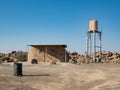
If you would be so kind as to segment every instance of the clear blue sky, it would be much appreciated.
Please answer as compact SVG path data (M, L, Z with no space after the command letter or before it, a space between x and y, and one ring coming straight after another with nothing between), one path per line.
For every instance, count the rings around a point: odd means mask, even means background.
M86 32L88 29L88 21L91 19L97 19L99 22L99 27L101 27L102 25L103 30L103 34L102 39L103 43L102 43L104 52L105 51L109 51L120 52L120 40L119 42L120 36L120 0L0 0L0 52L9 52L13 50L26 50L26 45L31 44L67 44L68 46L67 50L70 51L76 51L80 53L86 52L85 51L85 47L86 39L85 41L86 36Z

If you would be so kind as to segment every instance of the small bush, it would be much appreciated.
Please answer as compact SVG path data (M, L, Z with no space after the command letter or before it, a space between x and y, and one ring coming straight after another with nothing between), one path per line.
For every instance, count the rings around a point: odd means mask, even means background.
M20 61L27 61L27 53L25 52L20 51L16 52L16 53L14 58L19 60Z
M9 61L11 59L8 57L1 57L0 59L1 63L3 61L4 62L5 61Z

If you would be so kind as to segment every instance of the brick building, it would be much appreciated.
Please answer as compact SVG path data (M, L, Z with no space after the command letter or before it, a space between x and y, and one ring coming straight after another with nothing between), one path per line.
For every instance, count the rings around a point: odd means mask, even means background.
M28 52L28 62L31 62L33 58L34 59L35 59L39 62L50 62L54 60L58 61L59 62L67 62L68 60L68 54L66 50L67 45L28 45L31 46L30 50Z

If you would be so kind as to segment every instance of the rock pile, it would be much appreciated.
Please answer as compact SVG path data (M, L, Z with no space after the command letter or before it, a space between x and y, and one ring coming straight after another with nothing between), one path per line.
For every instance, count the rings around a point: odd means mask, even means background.
M81 55L76 52L72 52L74 53L69 53L70 60L69 61L70 63L77 64L85 63L86 57L86 55Z
M11 52L6 54L2 53L0 53L0 63L5 62L14 62L23 61L27 61L27 52L19 51L13 51Z
M99 54L100 56L99 52L96 52L96 62L109 63L115 63L120 64L120 53L107 51L103 51L105 52L102 52L101 60L99 57L100 57ZM72 52L74 53L69 53L70 60L69 61L70 63L77 64L85 63L86 61L86 54L81 54L81 55L76 52ZM93 61L93 54L91 54L88 58L89 63L92 63Z
M102 61L106 63L119 63L120 65L120 53L116 53L116 52L113 53L109 51L107 52L103 52L102 55Z

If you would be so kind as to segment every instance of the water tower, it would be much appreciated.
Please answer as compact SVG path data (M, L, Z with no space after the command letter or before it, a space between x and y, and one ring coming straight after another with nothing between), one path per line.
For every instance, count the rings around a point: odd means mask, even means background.
M101 38L102 32L98 30L98 21L96 20L89 20L89 29L86 34L86 62L90 62L89 61L90 58L88 57L92 56L94 62L96 62L96 60L98 59L98 57L100 61L101 59L102 51L102 47L101 40L102 42ZM96 59L96 52L97 54L97 59Z

